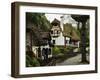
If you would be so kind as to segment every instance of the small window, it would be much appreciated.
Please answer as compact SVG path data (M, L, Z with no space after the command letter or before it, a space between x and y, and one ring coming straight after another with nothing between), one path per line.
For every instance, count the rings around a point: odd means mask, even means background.
M68 41L67 39L65 43L66 43L67 45Z
M57 34L59 34L59 31L57 31Z
M70 39L69 44L72 44L72 41Z
M53 40L53 44L55 44L55 40Z
M54 26L57 26L58 24L59 23L55 23Z
M48 50L48 54L51 55L51 49L49 48Z
M53 31L51 31L51 34L53 34Z

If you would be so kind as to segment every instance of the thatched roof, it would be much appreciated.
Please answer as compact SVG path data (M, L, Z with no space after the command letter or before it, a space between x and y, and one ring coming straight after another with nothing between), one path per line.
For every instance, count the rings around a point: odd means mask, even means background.
M74 30L72 31L71 40L76 40L74 41L80 40L80 37L77 31Z
M47 44L45 40L49 40L50 39L50 35L49 32L44 32L35 27L34 27L30 29L28 28L26 30L28 33L32 33L33 38L32 36L33 44L32 45L34 45L34 46L41 46L41 45L46 45ZM45 40L44 39L45 39Z
M51 29L52 30L56 30L61 31L60 22L60 21L55 18L51 23L53 25ZM56 26L56 24L57 24L57 25Z
M55 18L51 23L52 24L60 24L60 21Z
M63 36L70 37L71 37L72 28L71 24L64 24L63 29Z
M63 25L65 26L62 28L64 28L63 31L63 36L68 37L70 37L72 41L73 40L80 40L80 36L78 30L77 30L73 27L71 26L73 25L67 23Z
M49 39L50 37L50 33L48 32L41 32L41 35L42 39Z

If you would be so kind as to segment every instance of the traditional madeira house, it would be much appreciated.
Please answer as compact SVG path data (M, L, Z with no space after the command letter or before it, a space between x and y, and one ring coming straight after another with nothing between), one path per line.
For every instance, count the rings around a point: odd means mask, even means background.
M54 45L59 46L66 46L64 47L70 46L75 47L79 47L80 39L79 35L78 34L77 30L74 29L76 28L73 28L72 24L68 23L64 24L63 21L63 19L60 20L62 21L60 21L55 18L52 22L51 25L52 23L51 34L50 32L51 36L51 39L52 37L51 41ZM63 18L62 16L61 18Z

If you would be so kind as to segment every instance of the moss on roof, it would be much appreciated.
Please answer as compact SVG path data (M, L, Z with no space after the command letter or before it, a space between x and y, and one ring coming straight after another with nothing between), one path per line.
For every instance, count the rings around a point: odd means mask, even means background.
M49 40L47 39L51 39L50 38L49 32L44 32L40 30L39 29L39 28L34 27L31 29L27 28L26 30L28 34L29 32L31 37L32 34L32 45L37 46L46 45L48 43L43 39Z
M70 37L71 37L72 27L70 24L64 24L63 29L63 36Z
M65 25L64 23L63 32L63 36L69 37L73 40L80 40L80 34L78 30L76 28L72 27L72 24L70 24L66 23Z
M71 39L74 40L80 40L80 35L78 31L77 30L73 30L72 33Z

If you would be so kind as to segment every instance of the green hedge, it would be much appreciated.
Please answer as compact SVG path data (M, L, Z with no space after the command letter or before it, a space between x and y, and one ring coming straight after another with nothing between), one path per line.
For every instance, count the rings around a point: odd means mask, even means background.
M54 55L61 54L65 54L73 50L73 47L66 47L66 48L62 46L56 46L54 47L53 48L53 53Z
M60 48L58 47L53 47L53 49L52 50L54 55L56 55L60 53L61 53Z

